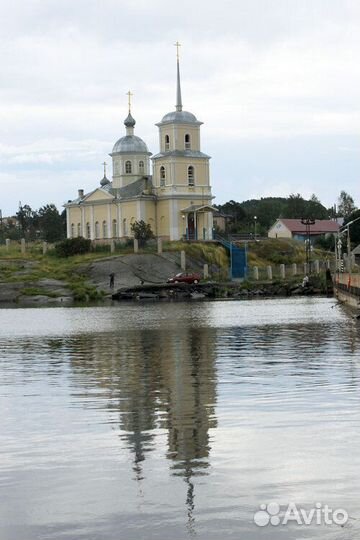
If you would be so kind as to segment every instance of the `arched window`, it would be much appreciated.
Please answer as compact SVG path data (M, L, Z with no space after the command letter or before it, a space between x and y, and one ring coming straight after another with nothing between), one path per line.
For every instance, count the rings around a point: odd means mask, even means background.
M163 187L165 186L166 176L166 171L164 166L161 166L160 169L160 186Z
M91 223L87 222L86 227L86 234L88 239L92 238L91 237L91 229L90 224Z
M142 174L144 173L144 169L145 169L144 165L144 161L140 160L142 161L139 161L139 173Z
M191 149L191 141L190 136L191 135L187 134L185 136L185 150L187 150Z
M125 164L125 173L127 174L131 174L132 170L132 166L131 161L126 161Z
M112 223L112 235L113 237L117 237L118 236L117 225L117 221L115 218Z
M102 230L103 238L107 238L107 222L104 220L102 224Z
M170 149L170 140L169 135L165 135L165 149L166 151Z
M75 226L73 222L71 225L71 238L74 238L75 234Z
M188 169L188 184L189 186L193 186L195 184L194 173L194 168L193 166L189 166Z
M123 235L126 236L127 234L127 221L125 217L123 220Z
M100 226L98 221L96 221L95 224L95 237L96 239L100 238Z
M80 237L81 235L81 225L79 222L77 225L77 236Z

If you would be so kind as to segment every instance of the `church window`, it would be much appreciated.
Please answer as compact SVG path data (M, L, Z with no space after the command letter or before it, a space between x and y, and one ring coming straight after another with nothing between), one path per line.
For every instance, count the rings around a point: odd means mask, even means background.
M102 228L103 238L107 238L107 222L104 220L102 224Z
M77 225L77 236L80 237L81 235L81 225L79 222Z
M188 169L188 184L189 186L193 186L195 184L194 175L194 168L193 166L189 166Z
M191 141L190 136L191 135L187 134L185 136L185 150L190 150L191 148Z
M92 238L91 237L91 230L89 221L86 225L86 234L88 239Z
M165 135L165 149L166 151L170 149L170 140L169 135Z
M125 173L127 174L131 174L132 170L132 166L131 161L126 161L125 164Z
M98 221L96 221L95 224L95 237L96 239L100 238L100 226Z
M112 223L112 235L113 237L117 237L118 236L117 225L117 221L115 218Z
M142 161L139 161L139 173L142 174L144 173L144 161L140 160Z
M166 167L162 166L160 168L160 186L163 187L165 186L166 177L166 173L165 168Z
M75 234L75 227L73 223L71 225L71 238L74 238Z

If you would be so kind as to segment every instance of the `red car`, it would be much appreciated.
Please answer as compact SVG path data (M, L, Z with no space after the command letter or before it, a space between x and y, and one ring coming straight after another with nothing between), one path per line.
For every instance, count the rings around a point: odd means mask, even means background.
M174 276L175 277L168 278L167 282L170 283L181 283L198 284L201 279L201 275L197 273L180 273Z

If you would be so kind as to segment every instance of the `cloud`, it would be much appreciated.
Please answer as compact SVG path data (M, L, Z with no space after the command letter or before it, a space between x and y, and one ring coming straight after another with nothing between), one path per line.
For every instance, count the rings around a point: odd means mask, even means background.
M62 2L34 0L25 3L15 0L3 7L2 41L0 51L2 82L0 89L0 162L3 172L10 175L13 183L28 178L24 195L38 201L39 206L57 193L65 200L72 195L65 192L66 183L61 175L76 171L77 185L92 171L93 183L97 184L98 168L124 130L122 123L126 113L126 93L130 87L134 94L134 115L137 121L136 132L155 154L158 147L157 121L175 105L175 72L173 43L178 39L183 43L181 54L182 87L184 107L206 123L202 128L203 150L213 155L212 177L218 201L224 197L222 171L230 171L233 184L228 186L229 198L247 199L250 195L248 178L261 178L274 191L294 185L299 174L286 154L279 161L264 153L263 141L274 141L279 151L292 138L294 153L298 137L308 137L319 150L318 163L304 154L301 163L305 169L313 168L310 180L304 177L303 183L314 182L307 190L334 200L341 189L349 190L358 181L360 169L359 153L354 152L351 171L347 162L349 152L336 152L335 170L343 168L348 175L339 182L325 175L324 141L337 136L338 147L358 147L360 112L358 101L360 74L357 59L360 54L360 4L355 0L323 0L296 2L285 0L224 0L220 5L198 0L195 10L192 1L184 0L181 5L162 0L152 2L121 0ZM259 162L267 161L267 167L259 174L253 161L244 154L249 140L257 151ZM33 175L35 169L45 170L49 180L47 193ZM246 178L235 176L245 172L238 169L236 158L240 154L246 163ZM237 147L233 157L225 149Z

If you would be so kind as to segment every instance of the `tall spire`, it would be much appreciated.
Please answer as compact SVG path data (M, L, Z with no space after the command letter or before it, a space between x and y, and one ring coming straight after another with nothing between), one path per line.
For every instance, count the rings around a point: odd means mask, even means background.
M181 94L180 77L179 56L179 47L182 45L177 41L174 45L176 46L177 50L177 83L176 104L176 111L182 111L182 101Z
M132 136L134 131L134 127L136 123L134 118L132 117L131 112L131 98L133 95L130 90L129 90L126 95L128 96L128 115L124 122L124 124L126 127L126 133L128 136Z
M131 98L133 95L130 90L127 92L128 100L128 113L131 114Z
M104 162L102 163L104 170L104 176L100 182L101 186L103 187L108 184L110 183L110 182L106 176L106 162Z

